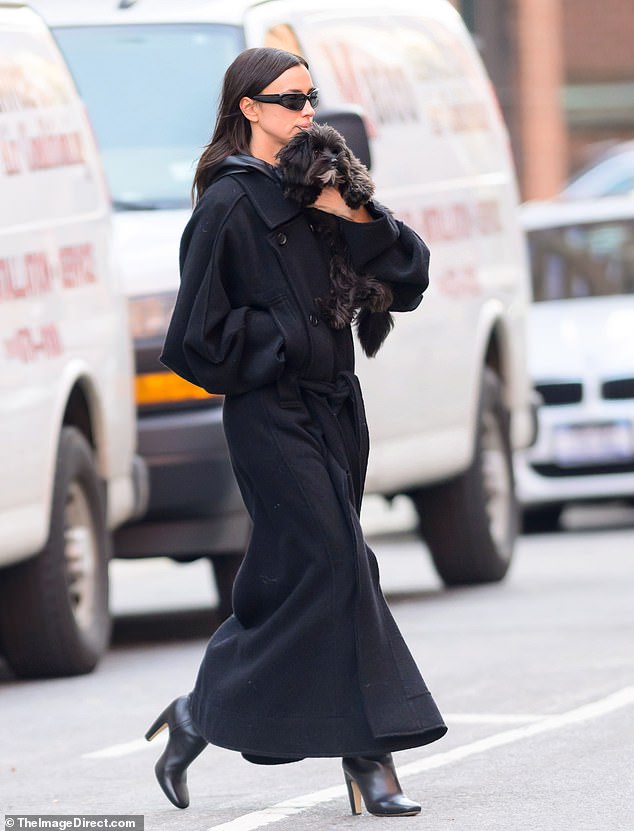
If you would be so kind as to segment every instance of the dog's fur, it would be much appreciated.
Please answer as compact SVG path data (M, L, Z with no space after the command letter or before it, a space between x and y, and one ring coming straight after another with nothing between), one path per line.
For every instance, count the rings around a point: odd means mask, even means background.
M374 186L366 168L350 151L340 133L328 125L312 124L310 128L301 131L277 154L278 170L285 196L307 207L313 204L325 186L336 186L349 208L360 208L372 198ZM368 274L355 272L345 243L338 230L336 217L326 212L315 210L311 212L311 223L327 242L330 252L330 289L328 297L319 299L321 316L335 329L342 329L354 321L362 348L369 357L375 356L393 326L393 319L388 310L393 300L392 290L387 284Z

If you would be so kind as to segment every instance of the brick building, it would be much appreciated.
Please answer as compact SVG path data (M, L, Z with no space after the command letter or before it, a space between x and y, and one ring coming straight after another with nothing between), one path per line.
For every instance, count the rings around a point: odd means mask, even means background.
M573 169L588 160L588 153L619 140L634 138L634 2L630 0L563 0L563 46L565 61L564 103L570 137L569 157Z
M568 175L591 159L594 154L620 140L634 137L634 0L467 0L454 0L474 35L495 86L510 132L523 198L541 198L555 195Z

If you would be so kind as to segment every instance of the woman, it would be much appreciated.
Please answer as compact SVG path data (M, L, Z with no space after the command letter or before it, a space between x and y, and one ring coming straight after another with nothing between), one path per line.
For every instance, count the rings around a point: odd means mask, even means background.
M275 49L250 49L239 55L226 73L215 133L197 165L194 186L197 204L180 244L181 286L161 360L179 375L211 392L224 394L224 425L235 474L253 523L252 537L233 589L234 614L211 637L192 693L174 700L146 733L148 739L169 726L169 742L155 769L166 796L181 809L189 805L185 769L209 742L238 751L253 764L279 764L311 757L341 756L353 813L360 813L360 794L370 812L380 815L414 815L421 808L401 793L390 751L423 745L444 736L446 728L379 590L377 561L364 542L358 518L367 460L368 441L362 400L355 370L351 328L333 329L320 316L320 300L330 292L328 252L310 222L314 209L331 214L347 244L354 267L390 284L395 312L415 309L427 284L428 250L416 234L375 204L352 211L334 188L325 189L313 207L306 210L284 197L275 171L276 153L312 122L318 97L304 59Z

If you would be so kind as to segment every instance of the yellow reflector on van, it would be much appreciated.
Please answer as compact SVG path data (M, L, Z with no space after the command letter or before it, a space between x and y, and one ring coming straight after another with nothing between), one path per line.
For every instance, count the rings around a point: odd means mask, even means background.
M137 375L135 381L136 402L138 406L158 404L196 399L209 399L221 396L213 395L170 372L160 372Z

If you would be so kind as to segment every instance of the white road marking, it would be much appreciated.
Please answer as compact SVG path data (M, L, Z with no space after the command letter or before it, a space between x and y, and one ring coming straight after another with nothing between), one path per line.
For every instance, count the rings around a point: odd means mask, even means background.
M399 780L428 770L455 763L472 756L542 734L595 719L634 704L634 687L627 687L604 698L560 714L545 717L537 722L505 731L399 767ZM308 810L318 805L342 798L347 794L343 785L329 788L278 803L262 810L249 813L228 822L211 827L206 831L252 831Z
M453 724L522 724L536 722L540 721L549 716L546 714L491 714L487 713L477 714L450 714L442 714L446 723Z
M113 758L125 756L151 748L155 750L160 743L165 743L168 733L164 731L150 743L143 738L120 744L110 746L102 749L84 754L80 758L90 759Z

